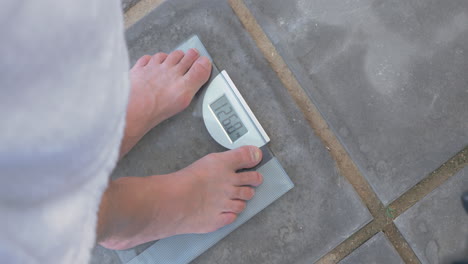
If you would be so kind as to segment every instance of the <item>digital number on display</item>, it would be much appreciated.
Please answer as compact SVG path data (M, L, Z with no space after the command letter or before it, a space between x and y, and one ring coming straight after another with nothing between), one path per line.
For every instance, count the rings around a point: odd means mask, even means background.
M223 128L228 135L232 142L234 142L247 133L248 131L227 98L225 94L210 105L210 107L213 111L217 118L220 123L222 124Z

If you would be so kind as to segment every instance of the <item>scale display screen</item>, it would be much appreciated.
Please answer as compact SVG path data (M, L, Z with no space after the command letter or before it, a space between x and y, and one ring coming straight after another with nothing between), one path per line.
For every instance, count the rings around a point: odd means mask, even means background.
M248 132L247 129L237 114L235 110L232 105L227 98L225 94L209 105L216 116L219 122L231 140L233 143Z

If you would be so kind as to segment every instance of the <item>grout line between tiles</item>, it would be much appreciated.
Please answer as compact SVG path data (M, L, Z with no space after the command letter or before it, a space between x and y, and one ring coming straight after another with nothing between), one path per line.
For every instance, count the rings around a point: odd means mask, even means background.
M416 263L420 263L420 262L414 251L413 251L408 243L401 233L399 231L395 224L392 221L390 224L386 225L383 229L384 234L385 234L393 246L399 254L405 263L409 263L411 264Z
M432 191L448 180L467 165L468 167L468 145L463 150L458 153L420 182L401 196L387 207L385 213L387 218L375 220L373 225L368 224L360 230L352 235L338 246L328 253L317 262L321 264L327 263L335 263L345 257L378 232L383 231L393 246L397 251L405 263L414 264L419 264L420 262L415 253L392 220L395 219L405 211L422 199ZM387 215L390 211L390 216Z
M141 19L150 12L156 8L162 3L166 0L141 0L127 10L124 14L124 25L125 29L127 29Z
M447 161L441 166L422 180L417 184L398 198L387 207L392 210L394 219L400 215L405 211L422 199L428 194L441 185L449 179L466 166L468 166L468 146L464 146L466 147L458 153Z
M337 263L347 256L372 237L382 230L382 225L379 221L372 220L372 221L356 232L329 252L328 252L317 261L316 264L324 264Z

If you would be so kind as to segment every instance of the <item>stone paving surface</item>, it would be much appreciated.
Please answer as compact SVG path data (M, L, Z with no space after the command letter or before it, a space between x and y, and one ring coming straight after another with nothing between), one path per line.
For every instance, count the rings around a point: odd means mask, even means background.
M381 231L362 245L348 256L338 263L341 264L358 264L362 263L369 264L403 264L404 262L398 254L396 250L382 232Z
M296 186L288 193L227 237L200 257L195 263L270 263L303 262L310 263L315 261L371 220L371 216L347 180L338 174L334 161L306 122L303 116L242 26L226 2L214 0L195 3L191 1L173 0L163 4L126 32L131 62L143 55L163 51L168 52L194 33L198 34L214 59L219 69L226 69L259 120L271 138L270 148L282 164ZM162 124L150 132L119 164L114 174L114 178L131 175L142 176L172 172L186 166L210 152L223 150L207 133L198 108L201 98L196 98L189 109Z
M294 0L290 1L246 0L248 6L263 29L331 126L384 204L388 204L418 182L468 144L468 0L447 1L443 0L424 1L418 0Z
M442 185L424 198L411 208L396 219L395 223L418 257L423 264L452 263L455 261L464 259L468 261L468 215L463 208L460 198L463 192L468 191L468 167L465 168Z

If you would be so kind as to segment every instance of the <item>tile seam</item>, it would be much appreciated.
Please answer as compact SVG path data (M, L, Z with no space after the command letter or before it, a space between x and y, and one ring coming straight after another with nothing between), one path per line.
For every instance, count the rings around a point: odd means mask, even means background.
M342 260L346 257L379 232L382 231L383 225L382 223L378 221L373 220L357 231L337 246L328 252L317 261L314 263L319 264L333 264L337 263Z
M140 20L149 13L156 8L166 0L141 0L127 10L124 14L124 26L125 30L132 26L133 25Z
M438 168L432 172L410 189L400 196L387 207L393 210L393 219L394 219L403 213L425 197L427 195L442 185L466 166L468 166L468 146L465 146L462 150L445 162Z
M400 232L396 226L393 221L386 225L382 230L394 248L398 253L405 263L410 264L422 264L418 258L413 250L409 244Z

